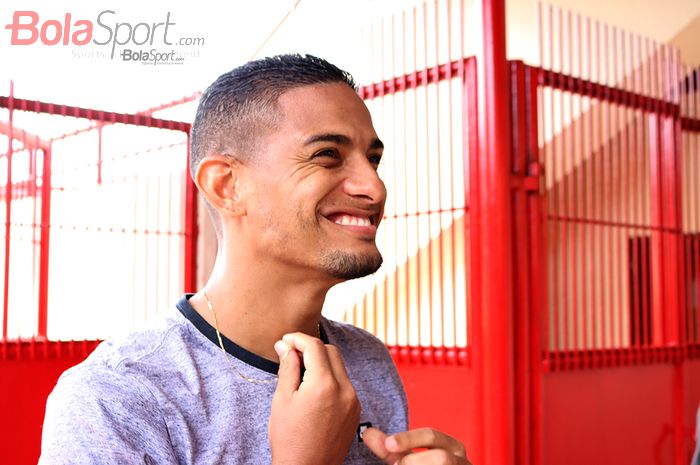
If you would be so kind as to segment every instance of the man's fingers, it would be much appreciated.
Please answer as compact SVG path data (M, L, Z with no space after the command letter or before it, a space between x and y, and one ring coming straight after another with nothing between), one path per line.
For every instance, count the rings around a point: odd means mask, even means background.
M439 449L443 449L459 457L466 458L466 452L464 446L457 440L439 431L429 428L422 428L404 432L398 433L387 438L385 442L387 449L393 452L409 452L413 449L418 448Z
M385 443L387 436L384 432L376 428L367 428L362 435L363 441L368 448L379 458L386 463L392 465L396 463L404 454L395 453L391 452L386 448Z
M397 465L469 465L465 458L453 454L443 449L430 449L423 451L414 453L406 456L397 463Z
M301 352L306 373L305 376L314 376L318 373L331 372L331 368L326 349L324 343L318 338L312 337L300 332L283 335L283 341L292 347L292 349Z
M280 358L280 366L278 372L278 378L276 392L282 393L288 399L299 388L300 382L300 360L296 351L289 345L283 341L277 341L274 346L275 350Z
M324 345L327 351L329 362L335 378L340 384L346 386L351 385L351 382L348 376L342 356L338 348L334 346L330 345Z

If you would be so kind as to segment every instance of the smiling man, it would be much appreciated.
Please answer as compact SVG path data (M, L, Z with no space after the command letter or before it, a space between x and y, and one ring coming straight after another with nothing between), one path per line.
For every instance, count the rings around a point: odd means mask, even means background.
M251 62L219 77L202 96L191 134L191 171L211 213L219 243L215 267L205 287L194 295L185 295L157 326L119 341L105 342L83 363L65 373L48 400L41 463L273 464L284 465L375 464L467 464L464 447L456 440L433 429L407 430L406 400L399 377L384 344L364 331L320 316L326 293L335 284L374 273L383 261L374 241L386 198L386 190L376 171L384 149L350 75L325 61L311 56L286 55Z

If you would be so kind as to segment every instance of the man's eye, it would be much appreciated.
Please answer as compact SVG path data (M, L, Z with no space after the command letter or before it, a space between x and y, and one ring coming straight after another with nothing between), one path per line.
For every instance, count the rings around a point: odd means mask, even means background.
M372 155L374 156L370 156L368 159L372 165L373 165L376 167L380 165L382 158L382 156L380 155Z
M332 158L336 159L340 157L337 151L333 149L325 149L315 153L312 158L317 158L321 157L326 158Z

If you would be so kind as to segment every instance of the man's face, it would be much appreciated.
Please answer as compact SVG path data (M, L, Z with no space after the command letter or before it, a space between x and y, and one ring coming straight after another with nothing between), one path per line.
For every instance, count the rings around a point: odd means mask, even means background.
M278 103L280 116L278 125L263 137L256 160L247 167L252 192L247 207L250 242L260 257L301 270L314 278L321 276L335 282L360 277L375 272L383 261L375 243L376 230L383 214L386 190L376 171L382 155L382 146L372 125L370 114L362 101L350 87L341 83L307 85L281 94Z

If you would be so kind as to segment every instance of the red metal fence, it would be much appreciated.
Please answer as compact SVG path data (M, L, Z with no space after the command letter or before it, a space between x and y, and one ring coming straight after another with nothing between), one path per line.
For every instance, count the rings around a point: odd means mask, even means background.
M546 279L540 288L546 298L541 302L543 343L542 408L543 456L546 463L590 463L604 457L611 463L689 463L693 445L694 414L700 400L698 387L697 286L698 256L694 253L699 213L697 149L697 72L681 67L677 50L620 29L551 7L540 9L542 69L537 71L537 85L539 141L538 162L545 172L540 185Z
M16 98L11 94L0 99L0 106L7 109L7 123L3 127L8 146L1 172L4 188L0 196L5 226L2 256L4 265L3 338L98 339L126 329L167 306L183 287L184 267L182 256L187 238L184 217L188 124L140 115L120 114L39 102ZM104 267L109 266L104 274L94 272Z
M2 339L0 343L0 407L3 417L2 461L8 463L36 463L45 400L61 371L82 360L97 344L96 340L127 330L171 303L193 277L185 271L185 263L194 257L193 224L185 222L184 209L186 195L193 199L192 185L186 185L188 124L140 115L122 114L15 98L11 89L8 97L0 97L1 120L0 135L7 148L0 161L0 203L4 221L2 254L3 276Z

